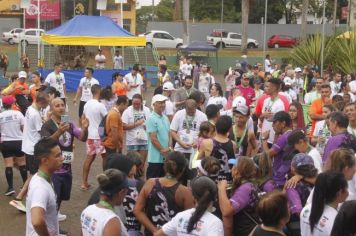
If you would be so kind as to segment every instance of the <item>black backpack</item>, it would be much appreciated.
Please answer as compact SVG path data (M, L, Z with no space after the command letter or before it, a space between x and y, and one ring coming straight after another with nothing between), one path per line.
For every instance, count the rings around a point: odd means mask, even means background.
M101 121L98 128L98 132L101 140L103 143L106 139L108 134L107 135L106 123L107 115L105 115Z

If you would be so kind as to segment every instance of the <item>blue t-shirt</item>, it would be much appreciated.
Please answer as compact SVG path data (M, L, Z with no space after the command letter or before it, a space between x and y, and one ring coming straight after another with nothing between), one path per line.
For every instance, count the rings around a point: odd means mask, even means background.
M149 134L154 132L157 134L157 138L159 142L163 148L168 148L169 142L169 131L170 125L167 116L163 115L159 115L153 111L146 123L148 138L148 162L151 163L163 163L163 155L156 148L152 143Z

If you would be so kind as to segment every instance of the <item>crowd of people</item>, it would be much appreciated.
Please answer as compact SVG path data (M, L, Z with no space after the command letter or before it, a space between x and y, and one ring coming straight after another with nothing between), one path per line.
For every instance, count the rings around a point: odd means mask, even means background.
M193 63L190 58L181 58L177 78L171 78L168 73L165 58L160 59L157 85L149 105L144 98L144 74L139 65L134 65L129 73L114 72L111 86L102 88L93 68L86 68L73 100L69 99L61 63L55 63L53 72L43 79L40 73L22 71L12 77L12 83L2 91L2 111L0 115L1 147L8 187L5 195L16 197L9 204L26 213L26 235L67 235L58 225L68 217L60 212L61 203L70 200L73 179L72 166L74 159L74 138L86 143L86 156L83 165L81 190L86 191L92 187L88 180L91 166L97 155L102 157L103 173L97 176L98 185L80 216L82 235L156 235L232 235L236 236L289 235L318 235L346 236L355 234L356 190L355 162L356 140L356 85L355 74L345 75L329 68L321 73L317 65L307 65L302 68L275 64L267 54L264 64L249 65L246 58L227 70L221 83L214 77L212 68L205 64ZM13 184L13 168L17 166L23 181L21 191L16 193ZM68 114L68 102L78 105L78 121L72 120ZM30 75L32 84L27 83Z

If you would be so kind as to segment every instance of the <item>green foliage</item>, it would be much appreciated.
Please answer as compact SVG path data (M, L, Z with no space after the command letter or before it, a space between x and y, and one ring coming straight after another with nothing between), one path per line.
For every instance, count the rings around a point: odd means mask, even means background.
M270 24L276 24L283 16L285 10L284 1L282 0L275 0L273 1L269 1L268 3L267 16L267 23ZM253 23L257 24L261 23L261 18L264 17L265 11L265 0L255 0L253 1L255 2L251 3L249 16L249 23Z
M331 65L337 71L344 73L356 73L356 38L347 39L337 38L338 34L329 37L325 37L324 58L324 65ZM290 56L290 61L295 65L302 66L308 64L314 64L321 65L321 54L322 38L320 33L318 33L303 41L291 51ZM354 34L356 35L356 31Z
M217 22L220 22L221 16L221 6L222 0L190 0L190 18L199 21L205 21L209 20ZM224 23L231 23L238 22L241 18L239 12L237 12L234 4L236 0L224 0Z

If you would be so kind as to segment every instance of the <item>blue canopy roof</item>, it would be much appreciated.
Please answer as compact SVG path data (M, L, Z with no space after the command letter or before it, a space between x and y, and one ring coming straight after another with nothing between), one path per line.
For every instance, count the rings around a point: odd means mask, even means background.
M93 36L100 37L135 36L118 25L110 18L106 16L96 16L78 15L73 18L62 25L58 27L46 32L46 34L52 35L65 36Z
M145 46L146 42L145 37L138 37L125 30L110 18L105 16L90 16L82 15L80 16L75 16L74 18L60 26L45 33L41 37L43 41L49 44L62 45L75 45L98 46Z

